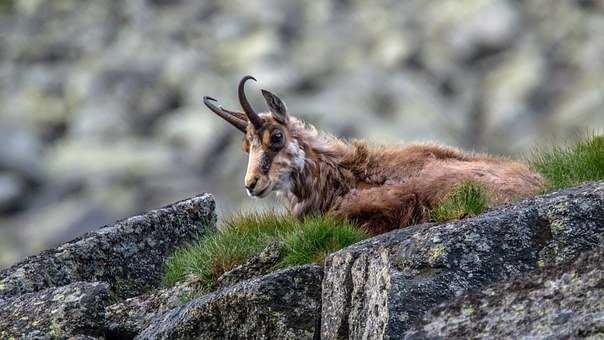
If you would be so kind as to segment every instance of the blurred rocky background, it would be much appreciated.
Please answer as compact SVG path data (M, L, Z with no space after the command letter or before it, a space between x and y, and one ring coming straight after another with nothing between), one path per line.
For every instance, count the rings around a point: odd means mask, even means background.
M604 128L604 1L512 0L301 1L165 0L0 0L0 267L106 223L201 192L214 192L220 213L275 205L272 201L253 201L245 196L241 183L247 158L240 150L240 134L201 105L202 95L218 97L225 107L236 108L236 84L243 75L252 73L260 82L254 86L272 89L284 99L293 113L335 134L383 142L434 140L470 149L522 156L533 146ZM249 90L257 109L263 105L258 91Z

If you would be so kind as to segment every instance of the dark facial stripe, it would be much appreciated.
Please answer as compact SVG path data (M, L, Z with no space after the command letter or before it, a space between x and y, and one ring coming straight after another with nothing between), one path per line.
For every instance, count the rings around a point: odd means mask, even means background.
M267 150L263 153L259 163L260 171L261 169L262 174L266 175L269 173L273 160L277 153L270 150Z
M272 163L274 159L279 152L283 147L283 145L275 146L271 144L271 135L276 131L274 130L279 130L284 135L283 130L279 129L272 128L271 126L264 126L256 131L255 132L257 138L259 138L264 150L263 151L258 166L260 171L263 175L267 175L271 169Z

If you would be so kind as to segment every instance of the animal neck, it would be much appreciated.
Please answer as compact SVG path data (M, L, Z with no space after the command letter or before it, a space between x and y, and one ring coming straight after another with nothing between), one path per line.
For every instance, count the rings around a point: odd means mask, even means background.
M336 138L318 133L313 129L307 129L297 136L298 144L304 155L303 166L292 173L290 190L287 195L292 212L297 216L303 216L310 213L319 212L325 213L336 204L338 199L347 193L351 188L354 181L352 173L344 166L343 162L354 147Z

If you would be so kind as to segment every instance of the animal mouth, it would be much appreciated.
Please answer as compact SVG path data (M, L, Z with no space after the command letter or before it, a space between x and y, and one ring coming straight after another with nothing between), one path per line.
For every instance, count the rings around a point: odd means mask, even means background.
M253 196L262 198L266 196L270 191L271 184L267 184L264 188L259 191L256 191L250 194Z

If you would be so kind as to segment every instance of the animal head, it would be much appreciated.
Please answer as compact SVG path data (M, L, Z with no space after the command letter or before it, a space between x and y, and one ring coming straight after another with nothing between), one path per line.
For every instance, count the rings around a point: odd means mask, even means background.
M291 189L291 179L294 172L301 171L304 165L305 154L291 126L296 120L288 114L285 103L274 94L266 90L262 90L262 94L269 108L268 112L257 113L249 103L245 94L245 84L247 80L257 80L250 76L246 76L239 82L238 91L238 96L243 112L228 110L214 104L216 100L210 97L203 97L204 104L212 111L239 130L244 134L242 145L244 150L249 156L247 169L244 181L244 185L249 195L253 197L265 197L273 191L287 191Z

